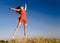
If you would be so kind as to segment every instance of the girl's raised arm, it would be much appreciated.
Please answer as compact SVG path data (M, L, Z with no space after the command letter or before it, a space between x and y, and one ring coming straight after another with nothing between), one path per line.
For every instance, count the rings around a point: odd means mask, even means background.
M17 11L20 11L20 9L13 8L9 8L9 9Z
M25 10L27 10L27 4L25 4Z

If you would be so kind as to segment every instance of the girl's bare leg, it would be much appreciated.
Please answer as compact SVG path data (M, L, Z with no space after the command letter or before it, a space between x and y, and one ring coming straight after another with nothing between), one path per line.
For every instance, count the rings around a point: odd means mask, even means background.
M13 35L12 38L13 40L15 38L16 34L20 27L22 23L20 21L17 26Z
M27 24L24 24L24 39L27 39L26 28Z

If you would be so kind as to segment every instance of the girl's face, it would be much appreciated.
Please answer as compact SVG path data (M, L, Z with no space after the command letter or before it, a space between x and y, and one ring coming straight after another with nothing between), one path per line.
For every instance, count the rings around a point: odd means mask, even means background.
M21 5L21 9L24 9L23 5L22 7Z

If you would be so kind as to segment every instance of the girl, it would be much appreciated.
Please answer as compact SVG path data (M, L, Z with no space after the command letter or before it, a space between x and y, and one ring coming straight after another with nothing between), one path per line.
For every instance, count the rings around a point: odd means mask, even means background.
M14 39L17 31L18 31L22 23L24 23L24 36L25 40L27 37L26 32L27 20L26 15L26 11L27 5L25 3L25 7L21 6L22 7L12 8L9 9L14 10L20 14L19 21L14 33L12 37L12 39Z

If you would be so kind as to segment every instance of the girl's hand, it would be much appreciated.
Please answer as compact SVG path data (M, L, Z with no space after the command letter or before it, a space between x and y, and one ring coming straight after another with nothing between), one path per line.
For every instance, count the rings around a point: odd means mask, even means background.
M11 8L8 9L11 10Z
M11 10L13 10L13 8L8 8Z
M25 11L27 8L27 4L25 2Z

